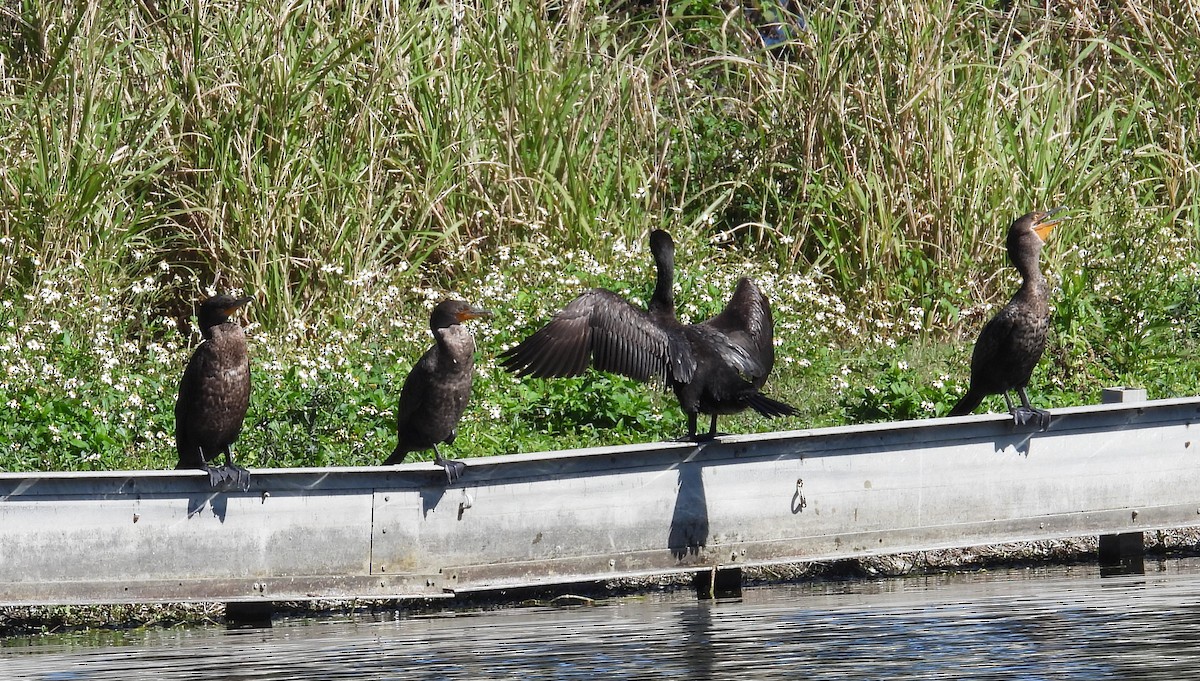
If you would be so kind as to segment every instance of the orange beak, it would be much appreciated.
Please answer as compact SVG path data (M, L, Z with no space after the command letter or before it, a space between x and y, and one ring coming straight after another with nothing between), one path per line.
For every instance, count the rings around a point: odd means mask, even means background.
M1059 206L1045 212L1034 224L1033 229L1040 239L1044 242L1048 237L1056 224L1067 218L1067 216L1051 219L1056 214L1067 209L1065 206Z
M233 305L227 308L222 311L225 316L228 317L232 316L235 311L253 300L253 297L244 297L236 300Z
M459 322L480 318L489 318L493 316L492 311L474 306L460 312L456 317Z

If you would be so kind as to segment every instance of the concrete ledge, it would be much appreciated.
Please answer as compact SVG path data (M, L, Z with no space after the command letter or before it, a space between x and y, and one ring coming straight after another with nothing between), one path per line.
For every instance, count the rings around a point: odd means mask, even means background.
M462 480L446 489L441 469L427 462L390 467L254 470L248 492L212 492L202 472L152 471L88 473L0 474L0 605L439 597L461 592L816 560L1095 534L1115 534L1200 525L1200 398L1061 408L1045 433L1015 428L1006 414L734 436L700 446L674 442L472 459Z

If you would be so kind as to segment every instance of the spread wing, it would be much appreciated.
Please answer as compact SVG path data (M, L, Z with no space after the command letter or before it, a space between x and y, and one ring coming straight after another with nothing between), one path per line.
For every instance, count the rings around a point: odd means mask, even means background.
M712 346L725 362L750 378L763 379L770 373L774 362L773 331L773 320L769 302L750 278L742 278L722 312L697 326L720 333L708 333Z
M546 325L517 345L501 354L501 365L518 376L551 377L578 376L590 365L596 369L620 374L641 381L672 378L683 383L690 381L695 373L695 361L688 342L677 329L668 328L615 293L604 289L591 289L573 300Z

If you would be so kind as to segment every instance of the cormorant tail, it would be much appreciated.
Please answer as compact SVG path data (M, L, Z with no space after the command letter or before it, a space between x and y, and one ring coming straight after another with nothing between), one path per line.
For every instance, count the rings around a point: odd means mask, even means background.
M963 395L949 413L948 416L962 416L970 414L979 406L986 395L984 393L968 389L967 393Z
M775 400L760 393L756 393L746 399L746 404L763 416L770 418L782 416L795 416L800 414L799 410L785 403Z
M399 464L403 462L407 454L411 450L404 448L402 444L398 444L391 454L383 463L383 465L390 465Z

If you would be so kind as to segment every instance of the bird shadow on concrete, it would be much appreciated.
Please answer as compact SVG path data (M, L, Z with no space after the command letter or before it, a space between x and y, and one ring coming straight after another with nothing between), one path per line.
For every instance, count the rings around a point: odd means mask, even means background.
M685 461L678 467L678 491L670 526L668 538L668 547L674 557L680 561L696 557L706 545L709 534L709 519L701 465L691 461Z
M1030 444L1036 432L1015 432L995 439L994 443L996 454L1004 452L1010 448L1020 455L1027 458L1030 451Z
M188 498L188 505L187 516L189 519L204 511L206 507L211 508L213 514L221 523L225 522L228 500L227 495L220 492L205 493L207 494L190 495Z
M444 485L444 474L441 474L443 485L423 485L420 489L419 493L422 501L422 517L427 517L430 511L435 509L445 495L449 488Z

